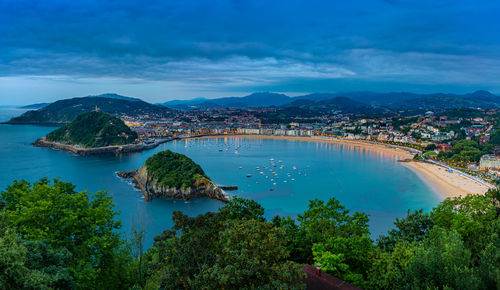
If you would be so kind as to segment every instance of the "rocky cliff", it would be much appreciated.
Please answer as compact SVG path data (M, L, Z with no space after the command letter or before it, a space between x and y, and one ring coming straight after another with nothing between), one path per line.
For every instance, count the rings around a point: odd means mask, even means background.
M181 188L171 188L163 186L155 179L150 176L146 166L142 166L139 170L135 170L131 172L120 172L116 174L123 178L133 178L136 184L143 194L147 201L151 201L152 197L166 197L177 198L187 200L197 197L207 197L220 200L226 202L228 201L229 197L224 191L209 180L205 178L199 180L191 187L183 189Z

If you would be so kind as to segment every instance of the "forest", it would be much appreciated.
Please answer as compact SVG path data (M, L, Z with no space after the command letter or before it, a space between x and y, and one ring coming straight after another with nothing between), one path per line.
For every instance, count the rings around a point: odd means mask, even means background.
M158 183L168 188L177 188L186 189L194 186L195 182L201 178L208 178L201 167L188 157L182 154L176 153L169 150L160 152L147 159L145 166L146 166L148 174L158 181Z
M492 189L486 195L472 195L444 200L429 212L417 210L395 220L393 229L373 241L368 227L369 215L359 212L351 212L333 197L326 201L316 199L310 201L306 209L294 219L276 216L270 220L264 219L264 209L256 201L235 197L217 211L189 217L181 212L173 213L174 226L155 237L153 247L144 249L146 225L138 218L128 233L122 233L119 213L115 211L112 199L105 191L91 193L86 191L78 192L73 184L58 180L42 179L36 182L15 181L0 194L0 289L278 289L304 289L302 265L321 263L323 271L365 289L500 289L500 192Z
M59 142L63 142L86 147L100 147L116 145L121 145L133 143L138 136L136 132L132 131L122 120L118 118L105 113L92 111L78 116L74 121L69 124L57 129L46 136L48 141Z

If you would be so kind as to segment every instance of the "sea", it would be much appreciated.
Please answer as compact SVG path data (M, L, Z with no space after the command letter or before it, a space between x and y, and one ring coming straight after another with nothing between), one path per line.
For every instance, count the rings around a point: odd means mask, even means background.
M116 172L138 169L154 154L167 149L187 155L200 165L208 176L218 185L237 185L238 191L228 191L229 194L255 200L264 207L266 218L270 219L276 215L296 217L307 209L310 200L317 198L326 201L333 196L352 212L358 211L370 214L370 235L375 239L392 228L395 217L404 217L408 210L423 209L428 212L441 201L442 197L413 171L398 161L398 157L390 153L350 145L303 141L237 137L233 136L202 139L188 139L169 142L151 150L123 155L79 156L69 152L31 146L36 139L45 135L56 128L44 126L0 124L0 192L15 180L37 181L41 178L56 178L74 183L79 191L95 192L105 190L112 196L121 221L123 235L128 236L133 221L142 218L147 230L146 246L150 247L153 242L153 237L172 226L172 215L174 211L181 211L190 216L216 210L224 204L219 201L206 198L193 199L189 201L161 198L146 202L141 192L134 188L131 183L116 176ZM6 122L10 117L19 115L23 110L11 108L0 108L0 122Z

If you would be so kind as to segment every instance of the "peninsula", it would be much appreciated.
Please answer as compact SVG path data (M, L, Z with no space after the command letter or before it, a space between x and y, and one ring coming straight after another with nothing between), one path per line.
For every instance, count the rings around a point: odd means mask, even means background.
M207 177L202 168L187 156L167 150L158 153L149 158L144 165L140 169L129 172L120 172L116 174L123 178L133 178L135 183L141 190L146 200L151 201L153 197L163 197L180 198L187 200L196 197L207 197L227 202L230 198L222 189L217 186Z
M137 151L133 144L138 137L137 133L131 130L121 119L102 112L88 112L78 116L76 119L69 124L59 128L47 135L46 137L38 139L34 144L36 146L67 150L81 155L112 152L128 150L129 151Z

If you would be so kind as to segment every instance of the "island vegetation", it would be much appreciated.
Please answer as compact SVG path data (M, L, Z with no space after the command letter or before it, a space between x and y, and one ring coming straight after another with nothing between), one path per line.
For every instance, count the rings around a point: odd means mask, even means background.
M271 220L264 219L264 209L254 201L235 197L216 212L208 212L195 217L189 217L180 212L173 212L174 226L155 237L153 247L143 250L145 227L140 223L134 224L128 237L120 233L120 224L111 197L105 192L77 192L71 183L43 179L37 182L16 181L0 194L0 289L32 288L37 289L61 288L68 289L195 289L200 288L241 289L303 289L301 265L320 263L323 271L366 289L498 289L500 285L500 192L492 189L486 194L446 199L428 213L418 210L394 222L395 227L375 241L371 239L368 225L369 217L366 213L351 212L333 197L326 201L312 200L305 211L295 220L289 217L276 217Z
M132 131L122 120L106 113L93 111L85 113L77 117L74 121L69 124L57 129L46 136L46 140L53 142L69 143L70 144L93 148L117 145L121 145L133 143L138 136L136 132Z
M169 188L177 188L184 189L192 187L195 187L195 183L200 180L208 178L201 167L188 157L182 154L177 153L167 150L158 153L147 159L145 166L146 166L148 175L157 180L160 185Z

